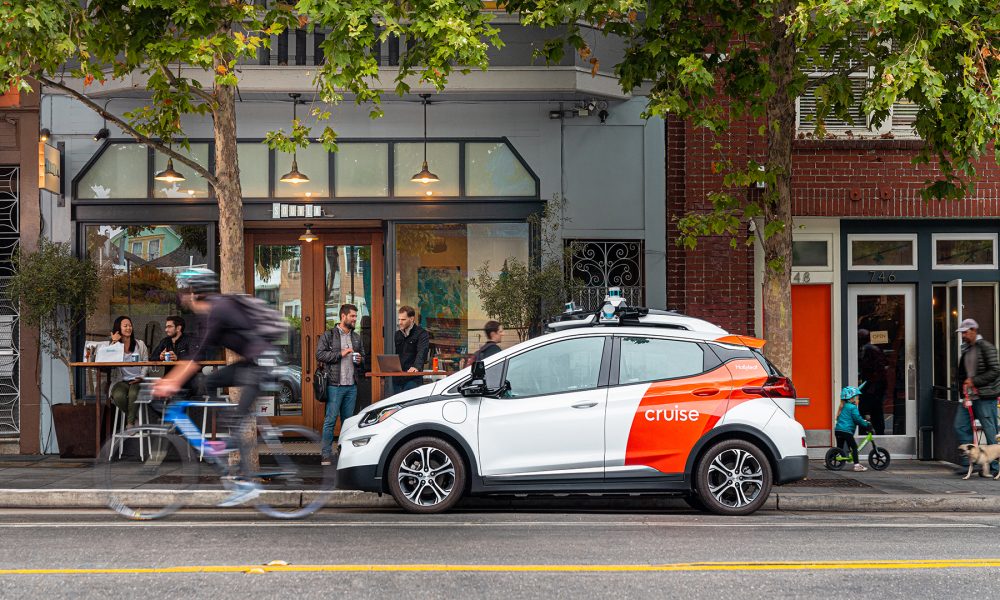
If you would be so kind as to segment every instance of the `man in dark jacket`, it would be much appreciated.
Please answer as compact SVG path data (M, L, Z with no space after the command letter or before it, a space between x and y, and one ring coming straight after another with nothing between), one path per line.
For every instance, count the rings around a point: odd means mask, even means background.
M958 363L958 385L962 393L963 407L956 413L955 424L956 431L960 443L979 443L973 437L972 427L967 409L971 405L975 417L980 423L986 438L985 444L996 444L997 424L997 398L1000 393L1000 365L996 348L978 334L978 323L972 319L964 319L957 331L961 334L963 342Z
M357 397L357 384L364 371L364 349L361 337L355 330L358 308L351 304L343 304L340 308L340 323L321 337L318 343L316 357L319 364L326 369L328 380L327 401L321 447L321 464L325 466L332 463L332 446L337 418L340 417L341 423L354 415Z
M172 353L171 360L176 361L187 360L192 356L192 350L189 338L184 335L185 322L182 317L174 315L167 317L165 324L165 336L150 354L150 360L165 361L167 352ZM169 372L169 366L165 372Z
M501 351L500 342L502 341L503 329L500 323L494 320L485 323L483 330L487 340L485 344L473 355L472 360L474 362L480 361Z
M415 309L410 306L402 306L398 312L398 329L395 333L394 340L395 351L399 356L402 369L408 372L416 372L424 370L429 355L429 333L415 322ZM393 382L395 394L420 386L422 381L422 375L413 377L394 377Z

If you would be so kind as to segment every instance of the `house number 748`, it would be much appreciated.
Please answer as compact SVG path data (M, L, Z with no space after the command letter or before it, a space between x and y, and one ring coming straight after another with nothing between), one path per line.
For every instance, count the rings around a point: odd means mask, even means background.
M891 283L896 281L896 275L892 273L888 273L888 274L884 271L869 271L870 278L868 282L873 283L879 282L883 283L887 282Z

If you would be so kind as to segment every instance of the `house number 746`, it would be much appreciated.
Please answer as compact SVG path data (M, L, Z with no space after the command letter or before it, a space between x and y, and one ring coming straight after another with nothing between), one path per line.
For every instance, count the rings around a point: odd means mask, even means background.
M896 275L892 273L888 273L888 274L884 271L869 271L870 278L868 282L873 283L879 282L883 283L887 282L891 283L896 281Z

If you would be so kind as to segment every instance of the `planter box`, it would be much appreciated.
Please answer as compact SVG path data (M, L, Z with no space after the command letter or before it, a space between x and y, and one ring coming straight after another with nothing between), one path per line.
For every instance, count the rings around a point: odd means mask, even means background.
M96 458L95 453L96 416L93 404L82 403L75 405L66 403L52 405L52 414L61 458Z

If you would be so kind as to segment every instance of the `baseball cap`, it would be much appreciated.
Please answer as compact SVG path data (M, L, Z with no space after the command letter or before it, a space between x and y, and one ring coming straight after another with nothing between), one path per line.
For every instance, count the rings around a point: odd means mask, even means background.
M962 333L972 329L978 330L979 326L976 320L969 318L971 319L965 319L961 322L959 328L955 331Z

